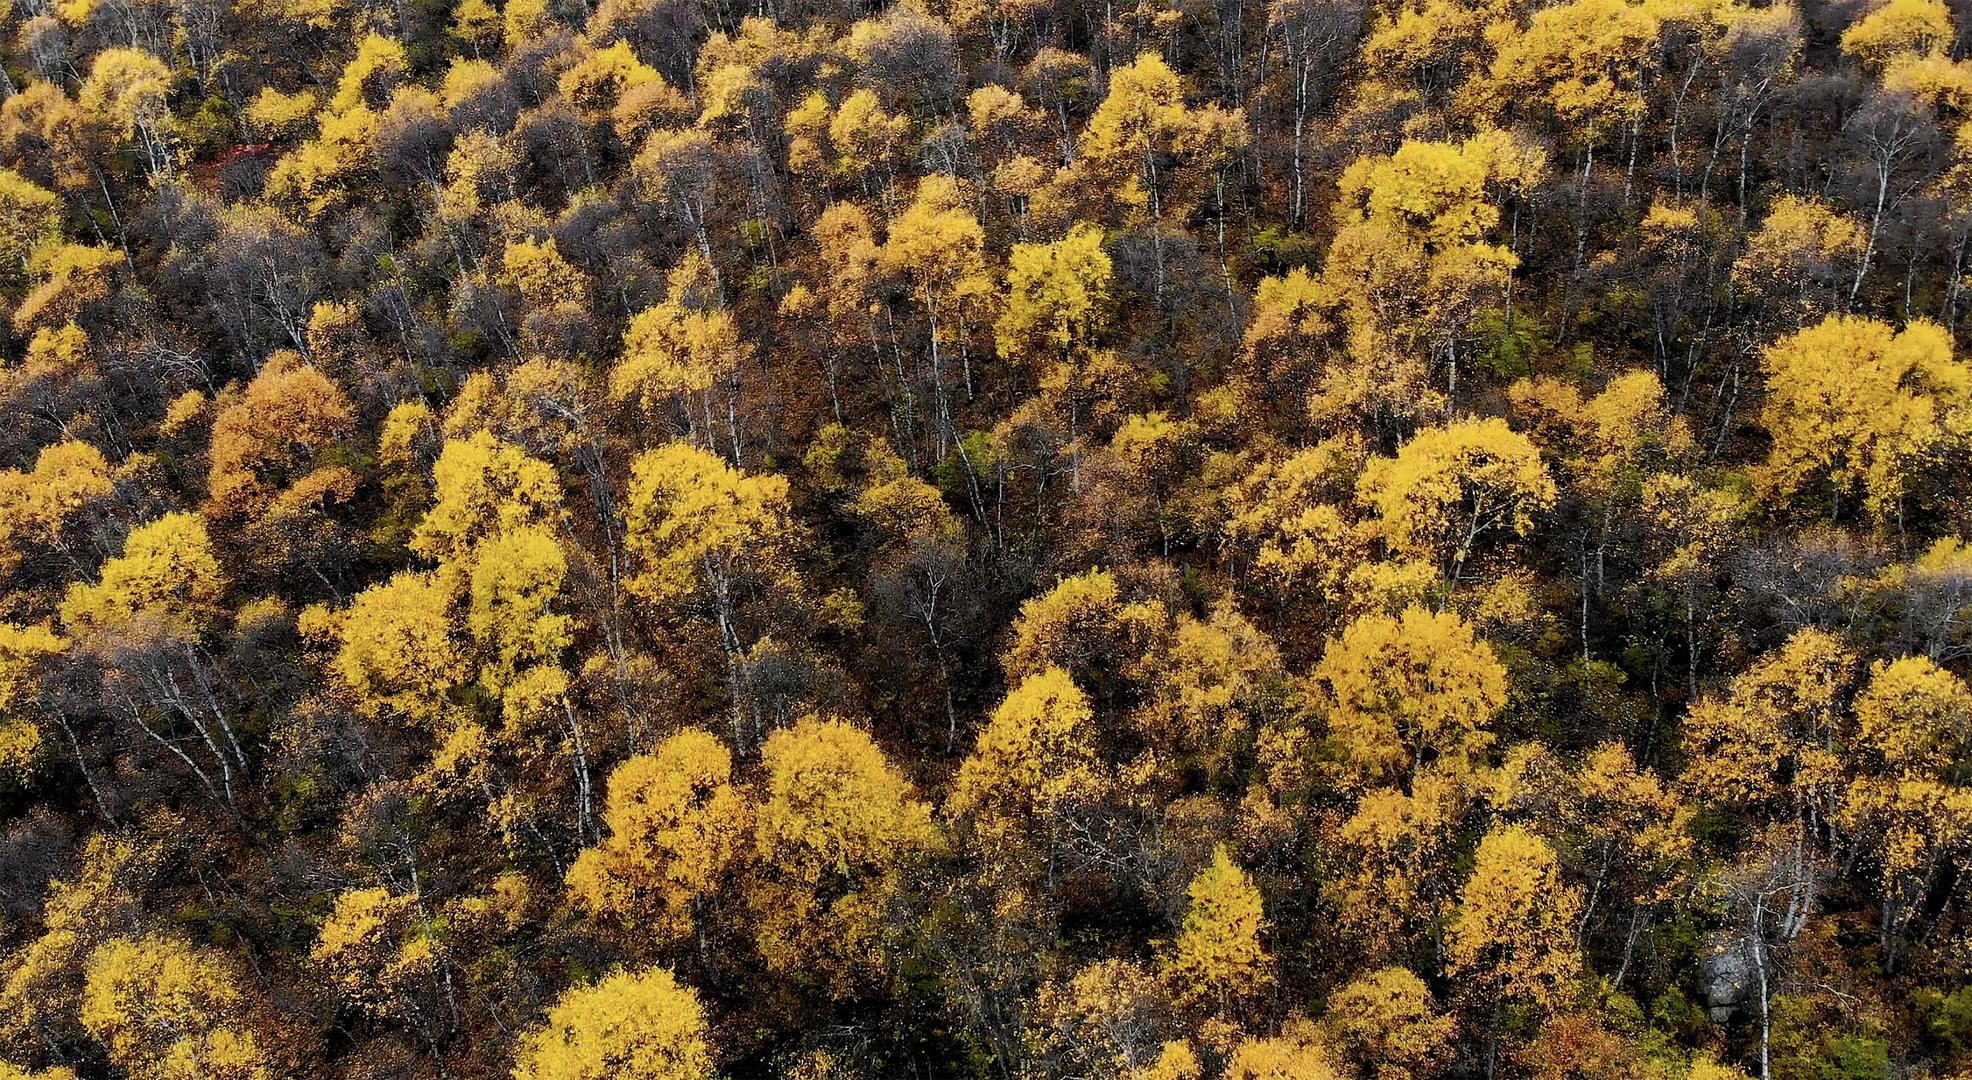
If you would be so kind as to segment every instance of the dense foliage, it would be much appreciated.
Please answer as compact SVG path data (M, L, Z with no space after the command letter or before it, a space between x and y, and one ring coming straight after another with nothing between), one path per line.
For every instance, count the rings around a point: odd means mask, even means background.
M0 1078L51 1080L926 1078L1145 1080L1948 1080L1972 1068L1972 364L1956 356L1972 302L1972 4L1961 0L893 0L399 0L0 0Z

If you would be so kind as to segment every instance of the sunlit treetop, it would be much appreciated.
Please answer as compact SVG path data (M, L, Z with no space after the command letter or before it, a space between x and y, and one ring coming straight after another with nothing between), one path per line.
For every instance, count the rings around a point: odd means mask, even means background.
M1457 914L1446 940L1446 970L1475 994L1499 994L1550 1009L1565 1001L1581 968L1575 931L1582 900L1579 888L1564 884L1553 848L1524 827L1510 826L1492 831L1480 842L1472 875L1462 890Z
M1358 499L1378 515L1386 542L1402 554L1439 561L1454 584L1483 541L1501 532L1525 536L1534 529L1538 515L1552 507L1557 496L1555 485L1534 444L1498 419L1460 422L1419 432L1394 458L1374 461L1359 485Z
M670 396L704 391L732 373L751 355L751 348L742 342L732 315L725 310L691 310L671 300L639 312L632 318L623 338L623 356L610 375L611 394L618 399L635 400L652 413Z
M111 1057L134 1076L162 1080L267 1080L276 1070L245 1020L247 1001L227 967L214 956L171 938L153 937L112 939L90 954L80 1016L82 1022L107 1048Z
M1093 713L1088 698L1061 668L1051 667L1023 679L996 708L970 756L963 762L944 810L954 817L978 811L1017 815L1047 815L1069 800L1092 796L1103 782L1094 749Z
M1374 614L1357 619L1331 640L1314 673L1331 738L1352 768L1368 779L1403 781L1430 763L1461 770L1494 741L1490 726L1506 699L1506 672L1489 645L1475 638L1470 627L1457 614L1412 607L1398 619Z
M549 1009L542 1025L523 1036L513 1074L515 1080L711 1080L716 1065L707 1039L705 1011L695 992L659 967L637 972L617 972L590 986L571 988Z
M1394 967L1372 971L1355 979L1331 996L1320 1025L1328 1040L1353 1075L1376 1080L1424 1080L1439 1073L1449 1064L1447 1050L1455 1031L1456 1020L1440 1012L1427 984L1409 969Z
M351 404L341 389L314 367L307 364L296 354L284 351L275 354L239 395L221 410L214 421L210 443L211 468L208 485L213 507L219 516L249 515L257 512L286 485L301 480L318 456L355 432Z
M1947 46L1956 36L1949 7L1938 0L1887 0L1854 21L1842 34L1840 44L1843 52L1873 66L1880 67L1905 54L1927 54Z
M1086 346L1094 335L1102 330L1107 317L1112 266L1101 228L1083 222L1072 229L1066 238L1047 244L1022 243L1013 247L1007 278L1008 302L996 328L1001 355L1035 360L1049 352L1062 356L1077 346Z
M529 525L553 525L563 502L560 482L552 466L529 456L524 450L482 431L466 439L449 440L434 466L436 501L411 537L412 550L441 563L466 560L476 543L505 531Z
M928 806L917 799L911 785L896 771L870 737L844 721L811 717L770 735L761 750L768 775L756 816L756 835L763 857L801 877L831 873L848 876L869 865L883 865L936 843Z
M702 588L720 589L742 574L755 571L778 577L791 571L790 558L798 533L788 513L788 482L782 475L750 473L733 467L715 455L680 441L641 454L633 463L626 513L630 554L643 561L630 582L633 592L670 603L689 600Z
M1272 962L1260 940L1267 927L1260 893L1244 870L1234 863L1223 844L1214 850L1212 861L1195 876L1188 890L1190 903L1181 928L1164 959L1162 972L1180 1003L1206 1004L1223 1012L1234 1002L1262 992L1273 980Z
M696 900L711 893L741 853L751 811L732 779L732 755L717 738L701 730L686 730L663 741L654 752L627 759L610 777L604 819L610 833L602 843L583 852L568 874L568 888L577 902L585 908L664 935L682 937L692 929Z
M1819 482L1831 487L1837 513L1844 498L1860 498L1865 508L1881 519L1895 519L1919 474L1972 435L1972 368L1956 358L1949 336L1936 324L1918 320L1899 330L1873 319L1836 315L1770 346L1763 355L1769 396L1762 417L1773 437L1771 454L1756 478L1763 489L1783 499L1797 496Z
M61 607L63 621L78 630L105 628L141 617L179 621L194 628L208 625L218 617L226 585L204 520L193 513L170 513L132 531L125 541L122 553L105 564L98 584L72 586Z

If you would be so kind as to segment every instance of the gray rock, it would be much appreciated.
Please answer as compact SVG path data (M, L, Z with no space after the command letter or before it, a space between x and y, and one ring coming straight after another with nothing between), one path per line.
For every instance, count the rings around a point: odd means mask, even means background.
M1757 972L1755 962L1745 942L1737 937L1721 937L1714 940L1711 947L1698 960L1697 978L1699 995L1706 1005L1713 1021L1724 1023L1735 1008L1745 1001L1757 982Z

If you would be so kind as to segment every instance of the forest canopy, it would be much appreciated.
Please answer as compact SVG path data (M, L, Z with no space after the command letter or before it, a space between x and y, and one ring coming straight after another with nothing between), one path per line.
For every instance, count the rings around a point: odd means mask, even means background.
M1959 1080L1972 1070L1972 361L1958 355L1972 309L1972 2L1957 0L811 0L0 0L0 1080Z

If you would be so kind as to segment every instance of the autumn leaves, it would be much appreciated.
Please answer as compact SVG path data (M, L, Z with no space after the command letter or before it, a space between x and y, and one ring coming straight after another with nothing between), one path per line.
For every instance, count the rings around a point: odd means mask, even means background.
M606 840L582 854L569 874L568 887L577 904L636 938L675 943L729 935L751 925L755 950L773 976L835 996L883 981L895 925L889 916L910 870L942 846L928 809L865 733L839 720L810 717L766 737L758 784L735 783L732 755L717 738L689 728L617 767L609 782ZM547 1024L524 1042L515 1075L520 1080L575 1080L627 1074L657 1080L695 1080L715 1073L698 997L661 968L650 967L567 992L549 1014Z

